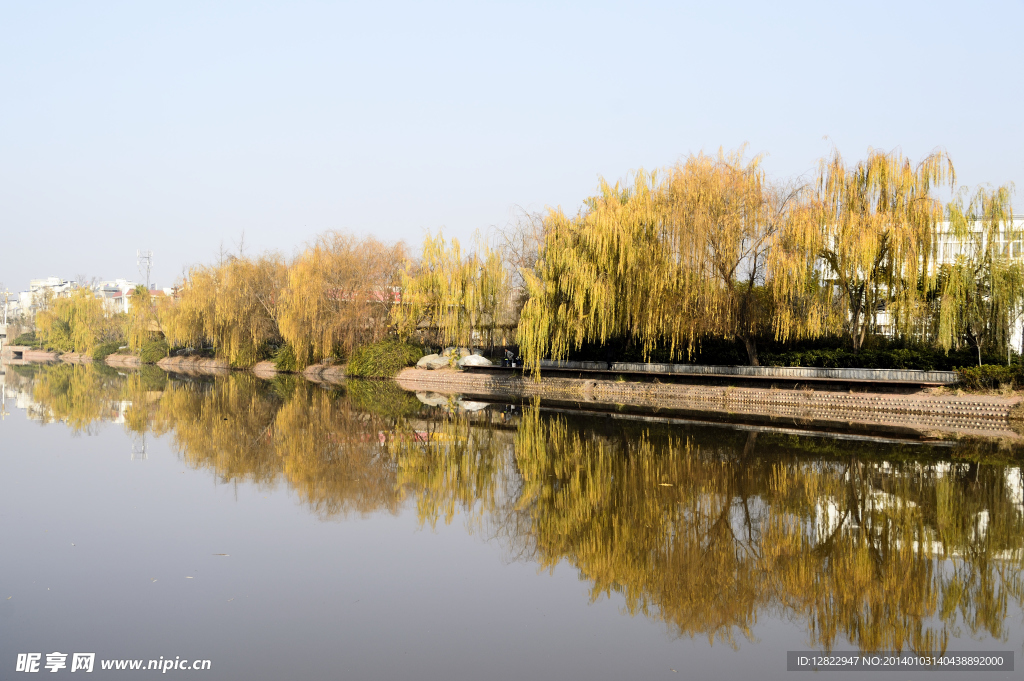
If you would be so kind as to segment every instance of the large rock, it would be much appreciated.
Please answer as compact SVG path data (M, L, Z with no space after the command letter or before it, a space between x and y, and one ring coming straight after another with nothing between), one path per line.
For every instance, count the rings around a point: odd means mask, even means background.
M493 362L477 354L470 354L459 359L457 363L459 367L472 366L491 366Z
M416 364L416 368L427 369L440 369L450 366L450 358L436 354L430 354L419 359Z

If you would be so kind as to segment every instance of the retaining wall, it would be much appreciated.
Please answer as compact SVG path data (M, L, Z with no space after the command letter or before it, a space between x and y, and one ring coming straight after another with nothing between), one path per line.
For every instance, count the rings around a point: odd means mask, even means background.
M582 362L541 360L541 368L570 370L708 376L727 376L788 380L828 380L890 382L904 382L918 384L950 385L957 382L959 376L953 371L930 371L887 369L793 367L768 367L616 362L610 364L606 362Z
M633 405L723 418L762 417L805 423L896 426L915 429L923 433L927 431L1018 438L1017 429L1023 429L1010 423L1019 416L1021 398L971 395L920 393L905 395L882 393L849 393L690 385L667 383L658 384L548 377L539 382L521 377L439 370L405 369L396 380L407 390L520 398L533 396L607 405Z

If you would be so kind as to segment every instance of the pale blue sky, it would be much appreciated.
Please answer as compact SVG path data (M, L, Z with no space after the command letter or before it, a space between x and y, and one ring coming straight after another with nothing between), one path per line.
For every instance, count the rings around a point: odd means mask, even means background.
M426 228L461 237L507 222L516 205L535 211L554 204L573 212L602 176L618 180L637 168L669 165L688 153L749 143L750 152L766 152L769 171L784 177L808 173L834 143L851 162L871 147L901 148L915 160L940 145L950 153L964 184L1016 182L1024 193L1024 3L560 3L533 3L137 2L0 2L0 280L16 291L32 276L135 276L135 248L155 250L154 280L168 286L188 264L212 260L221 242L231 247L244 229L249 248L291 252L320 231L339 228L417 244Z

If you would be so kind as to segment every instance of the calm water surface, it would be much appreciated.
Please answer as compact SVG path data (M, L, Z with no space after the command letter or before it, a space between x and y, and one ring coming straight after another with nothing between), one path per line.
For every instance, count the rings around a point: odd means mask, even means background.
M210 380L169 377L156 369L124 375L100 366L5 367L0 444L0 678L14 678L18 653L96 652L95 679L150 678L157 672L102 671L103 659L210 659L210 671L167 671L171 677L222 679L759 679L812 677L786 671L786 650L1013 650L1022 669L1024 502L1019 453L997 444L928 445L873 442L583 415L527 406L487 405L403 392L391 383L355 383L327 388L289 377L266 382L244 374ZM868 678L965 678L964 673L869 673ZM864 678L863 673L826 672L812 678ZM1017 678L1020 672L983 674L979 678Z

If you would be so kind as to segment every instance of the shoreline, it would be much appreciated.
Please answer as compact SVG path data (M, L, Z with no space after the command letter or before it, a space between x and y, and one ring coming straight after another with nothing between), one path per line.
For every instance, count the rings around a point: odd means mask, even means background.
M409 391L468 395L474 398L500 398L518 400L538 398L584 409L752 423L793 427L850 431L881 431L928 439L948 439L964 436L1024 440L1022 398L966 394L960 395L925 392L906 394L822 391L695 385L672 383L641 383L548 377L538 382L519 376L499 376L453 371L406 368L395 378L399 386Z
M573 409L678 418L707 419L722 422L852 432L877 432L930 440L978 437L1024 441L1024 398L1018 396L985 395L929 389L907 394L721 386L693 384L603 380L590 378L543 377L539 382L520 375L501 375L465 372L451 369L428 370L411 367L401 370L393 380L408 392L469 396L475 399L525 401L537 398ZM189 375L225 376L234 371L225 360L179 356L160 359L155 365L165 371ZM293 374L315 383L340 384L346 380L344 365L313 365ZM61 354L32 350L11 364L66 362L80 364L93 363L92 357L81 353ZM143 362L135 355L112 354L104 362L115 368L142 368ZM267 381L279 374L272 362L266 361L242 370Z

